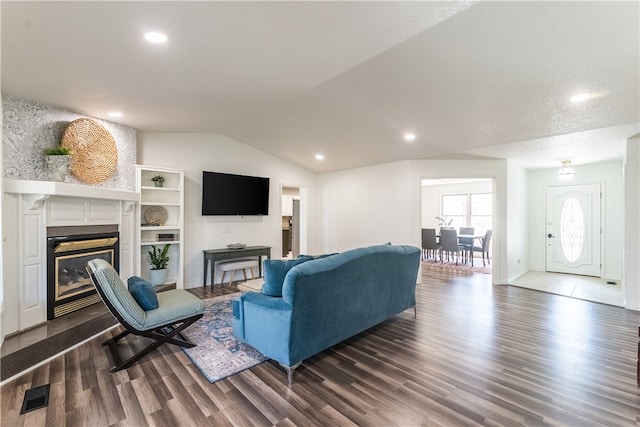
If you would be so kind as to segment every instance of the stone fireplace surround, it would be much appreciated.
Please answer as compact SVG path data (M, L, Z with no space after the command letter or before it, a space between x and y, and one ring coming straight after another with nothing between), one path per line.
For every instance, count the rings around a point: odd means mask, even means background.
M139 201L139 193L58 182L8 179L4 178L3 216L5 235L5 261L3 266L4 284L4 307L2 313L2 332L5 336L34 327L47 321L47 238L49 230L62 230L58 227L65 227L85 229L91 227L116 229L120 236L120 252L119 259L120 273L124 278L133 275L134 258L133 241L135 234L135 210Z

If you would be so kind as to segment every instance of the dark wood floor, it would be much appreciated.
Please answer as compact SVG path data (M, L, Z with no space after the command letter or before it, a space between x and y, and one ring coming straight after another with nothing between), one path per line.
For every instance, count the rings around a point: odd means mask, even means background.
M487 274L462 274L445 269L431 273L417 289L418 307L416 319L411 309L306 361L296 371L294 385L289 389L284 371L274 363L268 362L210 385L179 348L166 345L130 369L110 375L108 355L99 343L115 332L110 332L1 387L2 426L90 426L321 425L325 426L360 425L390 426L395 425L508 425L631 426L640 423L640 390L636 385L637 328L640 321L640 313L611 306L509 286L493 287ZM51 383L50 406L21 416L19 412L25 389ZM203 297L214 296L209 290L198 293ZM232 291L229 287L215 294Z

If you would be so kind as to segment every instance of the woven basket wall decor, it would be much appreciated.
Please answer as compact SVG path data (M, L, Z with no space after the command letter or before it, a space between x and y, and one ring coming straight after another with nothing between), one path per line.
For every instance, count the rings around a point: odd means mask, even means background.
M70 167L71 173L84 182L94 184L107 180L117 169L118 154L115 141L111 134L100 124L90 119L83 118L72 121L67 127L62 138L61 145L73 151Z

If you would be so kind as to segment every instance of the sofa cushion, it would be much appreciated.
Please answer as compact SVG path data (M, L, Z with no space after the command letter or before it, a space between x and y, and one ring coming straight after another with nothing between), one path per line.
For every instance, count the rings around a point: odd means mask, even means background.
M284 279L289 270L295 266L307 261L314 259L312 256L301 256L295 259L283 261L284 260L264 260L263 265L264 283L262 287L262 294L263 294L275 297L282 297L282 290Z
M133 297L143 310L147 311L159 308L158 299L155 291L153 287L149 282L142 278L137 276L133 276L128 279L128 289Z

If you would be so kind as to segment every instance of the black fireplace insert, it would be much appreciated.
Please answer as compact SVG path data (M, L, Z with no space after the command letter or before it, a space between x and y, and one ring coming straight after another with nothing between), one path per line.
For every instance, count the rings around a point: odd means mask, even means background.
M56 236L48 237L47 252L47 318L50 320L100 301L100 298L95 289L86 270L87 261L97 258L104 259L111 263L115 269L119 271L119 232L110 232L63 236Z

